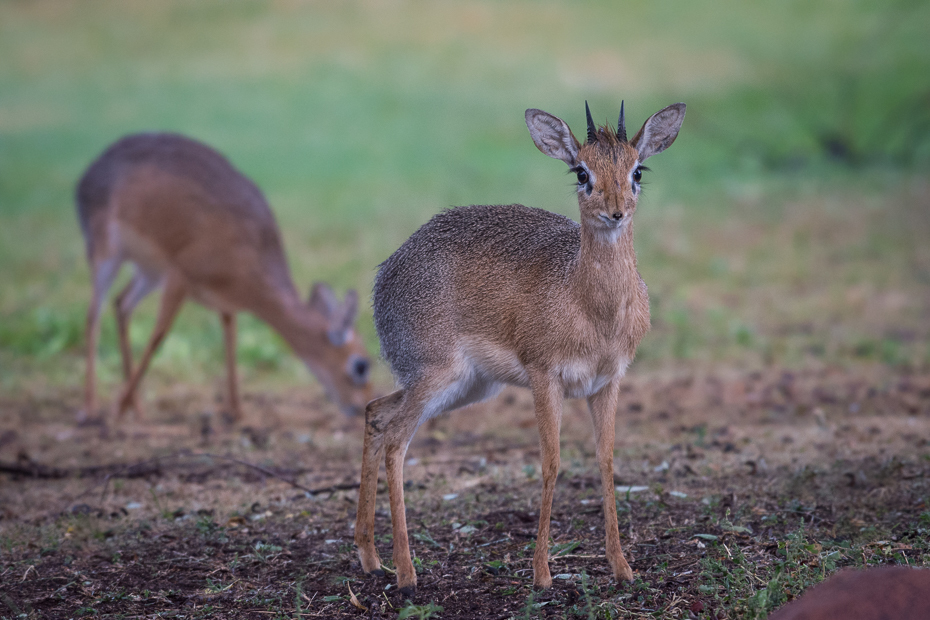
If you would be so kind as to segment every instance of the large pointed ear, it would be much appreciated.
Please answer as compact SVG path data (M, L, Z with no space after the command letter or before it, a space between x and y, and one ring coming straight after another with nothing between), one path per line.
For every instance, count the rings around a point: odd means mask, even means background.
M580 145L565 122L554 116L538 109L528 109L525 113L525 120L531 136L538 149L543 153L553 158L561 160L571 167L577 166L577 156Z
M354 289L350 289L346 293L339 321L342 329L347 331L352 329L358 314L358 294Z
M351 337L354 324L358 311L358 293L354 290L349 290L346 294L344 302L338 306L335 312L329 319L328 337L331 343L335 346L340 347L346 344Z
M331 321L338 315L339 303L333 291L328 284L321 282L317 282L312 287L308 301L308 305L322 314L326 319Z
M685 115L686 105L682 103L675 103L661 110L650 117L630 142L638 151L640 163L644 161L649 157L663 151L673 143L678 134Z
M350 338L354 324L358 314L358 293L354 290L349 290L346 294L344 302L340 302L329 285L325 283L319 282L313 285L308 303L311 308L321 313L327 321L327 334L331 344L338 347L343 346Z

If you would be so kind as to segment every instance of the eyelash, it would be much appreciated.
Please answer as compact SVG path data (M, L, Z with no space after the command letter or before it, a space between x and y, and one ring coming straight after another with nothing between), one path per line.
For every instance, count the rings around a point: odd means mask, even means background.
M638 166L634 171L632 177L633 183L637 185L641 185L642 177L642 173L651 170L647 167L643 166Z

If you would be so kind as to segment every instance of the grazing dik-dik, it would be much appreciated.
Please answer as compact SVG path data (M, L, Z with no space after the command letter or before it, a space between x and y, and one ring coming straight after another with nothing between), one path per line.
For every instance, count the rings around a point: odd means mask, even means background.
M347 413L360 413L372 395L369 381L370 359L353 328L357 312L357 294L350 290L342 303L325 283L315 284L308 302L302 301L292 282L276 221L261 191L218 152L185 136L167 133L128 135L110 146L90 166L77 186L76 203L92 274L93 293L87 319L87 360L84 409L79 418L95 415L95 360L101 306L124 261L132 262L136 271L114 302L125 383L113 409L117 420L132 406L141 415L137 389L143 373L187 296L218 312L222 320L228 378L226 396L228 411L235 420L241 419L235 364L235 314L247 310L274 327L319 380L330 397ZM163 289L155 326L138 366L133 368L128 331L129 317L138 303L157 287Z
M618 129L596 128L587 109L587 140L580 144L564 121L534 108L524 114L531 137L541 152L564 162L577 177L580 224L558 214L519 205L458 207L434 216L381 265L374 284L374 318L383 353L401 389L368 404L355 539L363 569L369 573L382 570L374 542L375 501L379 461L384 454L393 526L393 558L400 590L412 593L416 585L406 529L402 473L406 450L417 428L430 417L495 395L506 383L531 388L541 445L543 488L534 561L534 584L546 588L552 584L548 566L549 525L554 485L559 467L559 437L563 397L586 398L593 418L597 458L603 490L607 557L617 580L633 580L631 570L621 551L613 486L614 423L620 381L650 323L647 289L637 270L632 221L640 191L645 159L666 149L675 140L685 114L685 104L676 103L652 115L632 140L627 140L622 103Z

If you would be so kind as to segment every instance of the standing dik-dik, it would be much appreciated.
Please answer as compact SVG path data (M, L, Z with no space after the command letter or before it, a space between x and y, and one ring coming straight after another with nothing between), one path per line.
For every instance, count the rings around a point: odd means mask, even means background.
M261 191L216 151L187 137L165 133L128 135L110 146L87 170L77 186L77 208L92 273L93 294L87 317L87 363L84 417L95 415L95 360L101 306L124 261L133 263L135 271L130 281L114 301L125 382L114 408L118 419L132 406L141 415L137 388L154 352L163 340L185 298L190 297L220 314L224 335L228 381L225 401L233 419L241 419L235 364L235 312L247 310L273 326L321 382L329 396L347 413L360 413L371 396L369 380L370 359L352 327L357 314L357 294L350 290L342 303L325 283L315 284L308 302L302 301L292 282L276 221ZM155 327L138 366L133 368L128 331L129 317L138 303L157 287L163 289Z
M381 267L374 285L374 317L382 348L401 389L369 403L366 412L366 430L355 538L363 570L370 573L381 570L373 536L378 464L384 453L393 527L393 558L400 590L410 592L417 586L406 530L402 472L406 450L418 426L433 416L494 395L507 383L532 388L541 445L543 490L534 563L534 584L546 588L552 584L548 566L549 524L554 485L559 467L559 439L562 397L586 397L594 423L597 457L603 489L607 556L617 580L632 580L631 570L621 550L614 497L613 474L614 421L620 381L650 323L647 290L637 270L632 220L641 188L644 161L674 142L685 114L685 105L679 102L654 114L631 140L627 140L622 104L618 129L595 128L588 110L587 142L580 144L564 121L537 109L526 110L526 123L538 150L567 164L576 177L581 224L560 215L520 205L461 207L442 212L414 233Z

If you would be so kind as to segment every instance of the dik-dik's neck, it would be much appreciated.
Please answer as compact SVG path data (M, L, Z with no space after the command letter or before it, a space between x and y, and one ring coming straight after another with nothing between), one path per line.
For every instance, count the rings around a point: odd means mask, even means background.
M614 240L601 230L594 230L591 226L582 225L581 231L580 254L575 277L577 295L585 301L585 306L591 308L598 314L610 316L616 313L619 306L628 304L634 296L640 294L640 282L633 242L633 223L631 220Z
M315 312L299 299L296 293L266 300L258 307L252 308L253 313L266 322L285 340L297 356L305 360L313 357L323 349L327 335L327 323L324 317Z

